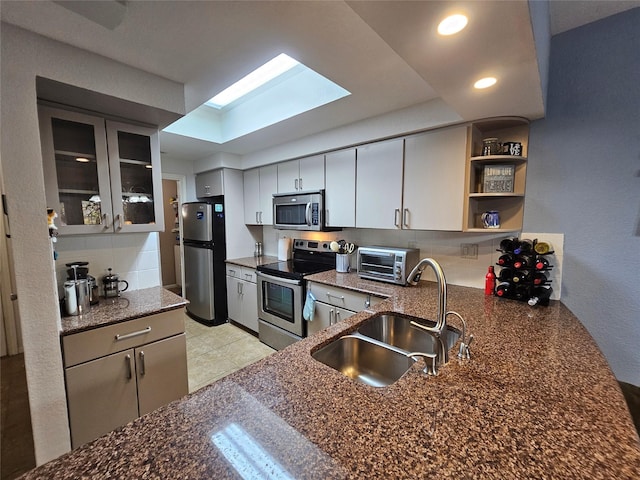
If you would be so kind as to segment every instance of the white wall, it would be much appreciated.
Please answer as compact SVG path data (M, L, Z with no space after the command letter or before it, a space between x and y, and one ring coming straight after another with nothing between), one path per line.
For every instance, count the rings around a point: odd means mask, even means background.
M36 461L41 464L69 450L70 444L59 337L60 319L53 257L46 224L46 205L36 101L36 75L144 105L178 113L184 112L184 89L181 85L70 46L59 43L3 23L1 27L1 121L2 125L1 158L13 240L18 302L20 312Z

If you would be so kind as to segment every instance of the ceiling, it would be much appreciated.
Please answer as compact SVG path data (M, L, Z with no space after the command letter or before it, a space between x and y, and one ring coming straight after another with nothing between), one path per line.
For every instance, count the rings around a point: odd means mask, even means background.
M218 144L167 133L161 134L161 149L174 159L195 160L220 152L247 154L347 124L439 98L465 120L501 115L521 115L532 119L544 116L543 99L527 1L274 1L99 1L85 2L1 0L0 9L3 21L184 84L187 113L193 110L220 91L279 53L286 53L351 92L350 96L223 144ZM551 32L557 33L638 5L640 1L551 1ZM468 27L455 37L438 37L434 32L439 20L452 11L466 11L470 19ZM471 84L486 73L499 77L498 85L485 91L473 91Z

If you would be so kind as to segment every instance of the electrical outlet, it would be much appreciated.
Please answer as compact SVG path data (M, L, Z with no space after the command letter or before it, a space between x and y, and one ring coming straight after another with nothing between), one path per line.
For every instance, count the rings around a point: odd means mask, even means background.
M478 259L478 244L466 244L462 243L464 244L460 244L461 258L468 259Z

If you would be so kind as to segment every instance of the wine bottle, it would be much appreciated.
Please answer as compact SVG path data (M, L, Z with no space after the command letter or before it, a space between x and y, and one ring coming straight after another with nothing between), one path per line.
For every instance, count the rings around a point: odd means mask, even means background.
M492 266L488 266L488 271L485 277L485 295L493 295L495 287L496 281L496 277L494 271L494 267Z
M512 268L507 267L503 268L502 268L498 276L498 279L502 282L510 281L512 279L515 272Z
M533 275L533 283L535 286L539 286L543 285L549 281L547 276L544 272L540 271L536 271Z
M537 241L534 246L534 251L539 254L548 254L553 252L554 250L552 244L549 242L541 241Z
M513 254L509 253L504 253L506 254L501 255L498 260L497 264L504 267L508 267L512 266L515 258Z
M528 272L526 271L516 271L513 276L511 280L514 284L525 284L529 280L530 276Z
M501 239L500 246L500 250L504 252L513 252L514 250L517 246L518 239L515 237L509 237L502 240Z
M523 239L519 241L517 247L512 251L517 255L525 255L530 253L533 252L533 243L531 240L527 239Z
M530 257L524 256L517 256L513 264L514 269L524 269L528 268L532 266L532 260Z
M508 298L511 296L513 289L512 284L509 282L502 282L498 283L495 289L495 295L499 297Z
M520 284L519 284L515 286L515 289L513 293L514 298L518 300L525 300L525 299L529 298L529 294L530 290L528 285Z
M539 305L548 305L550 297L553 291L552 287L535 287L532 297L528 299L528 304L532 306Z
M538 256L535 263L535 268L538 270L544 270L548 269L550 265L548 260L544 257L542 256Z

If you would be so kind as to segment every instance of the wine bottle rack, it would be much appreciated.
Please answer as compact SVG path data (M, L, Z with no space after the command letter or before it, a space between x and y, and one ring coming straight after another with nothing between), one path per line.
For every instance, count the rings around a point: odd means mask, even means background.
M548 257L554 254L552 250L545 253L536 253L537 239L529 240L512 237L503 240L498 251L502 253L497 264L501 268L496 277L496 285L494 293L497 297L527 302L531 305L548 305L552 289L548 273L554 268Z

